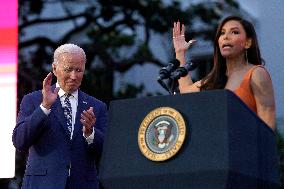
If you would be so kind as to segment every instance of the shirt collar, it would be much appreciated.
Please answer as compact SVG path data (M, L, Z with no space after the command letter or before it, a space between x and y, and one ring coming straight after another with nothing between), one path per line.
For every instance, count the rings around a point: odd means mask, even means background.
M60 88L59 92L58 93L58 94L60 98L64 96L66 93L63 89ZM72 93L71 92L71 96L73 96L77 101L78 99L78 89ZM60 87L58 83L56 83L56 87Z

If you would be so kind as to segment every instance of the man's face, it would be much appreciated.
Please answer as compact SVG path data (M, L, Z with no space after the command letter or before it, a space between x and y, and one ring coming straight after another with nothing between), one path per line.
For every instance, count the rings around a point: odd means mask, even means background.
M52 65L54 74L57 78L57 80L61 89L68 93L72 93L77 90L80 86L82 81L85 68L85 62L84 57L80 54L63 53L60 56L57 64L53 63Z

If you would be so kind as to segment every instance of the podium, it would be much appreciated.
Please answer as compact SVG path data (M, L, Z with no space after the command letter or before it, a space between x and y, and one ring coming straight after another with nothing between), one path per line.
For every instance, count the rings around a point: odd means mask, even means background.
M99 176L104 189L226 189L269 189L274 189L279 188L280 184L279 171L279 163L277 151L276 137L273 131L260 119L233 93L228 90L216 90L186 94L180 94L172 96L159 96L136 99L118 100L111 102L109 112L110 119L108 129L106 135L100 168ZM138 145L138 131L141 123L147 114L158 107L170 107L175 109L182 114L186 124L186 135L185 140L181 148L176 155L166 161L158 162L147 159L141 152Z

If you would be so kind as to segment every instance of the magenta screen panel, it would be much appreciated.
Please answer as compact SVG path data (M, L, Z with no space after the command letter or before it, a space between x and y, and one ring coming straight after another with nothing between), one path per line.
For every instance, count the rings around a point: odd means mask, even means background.
M12 144L12 132L15 125L16 120L16 116L17 82L17 60L18 38L18 0L0 0L0 114L1 118L0 131L0 150L1 154L0 165L0 178L9 178L14 177L15 167L15 149Z

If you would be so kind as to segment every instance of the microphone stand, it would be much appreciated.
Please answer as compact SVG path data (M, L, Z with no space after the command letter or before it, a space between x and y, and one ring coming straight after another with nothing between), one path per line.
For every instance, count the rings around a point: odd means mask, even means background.
M178 87L179 87L178 79L174 79L170 78L169 81L169 87L170 85L169 89L169 93L172 95L177 95L175 94L179 93Z
M172 70L161 69L160 74L163 73L165 76L165 72L167 75L166 77L160 75L157 80L162 87L167 91L168 91L170 95L174 95L180 92L178 86L179 88L179 85L178 80L182 77L186 76L190 70L191 71L194 70L197 66L198 65L192 62L189 62L182 66ZM167 83L166 83L162 80L167 79Z
M171 91L169 86L169 82L167 82L167 84L162 80L164 79L158 78L157 80L160 85L168 92L169 92L170 95L172 95L172 91Z
M178 93L179 93L179 87L178 89L179 85L178 80L179 80L181 76L179 75L172 75L167 79L166 83L164 80L166 79L163 79L160 77L159 76L157 80L158 82L170 95L174 95Z
M158 82L170 95L174 95L178 93L179 92L178 87L179 86L178 81L179 78L168 78L166 82L162 79L159 76L157 80Z

